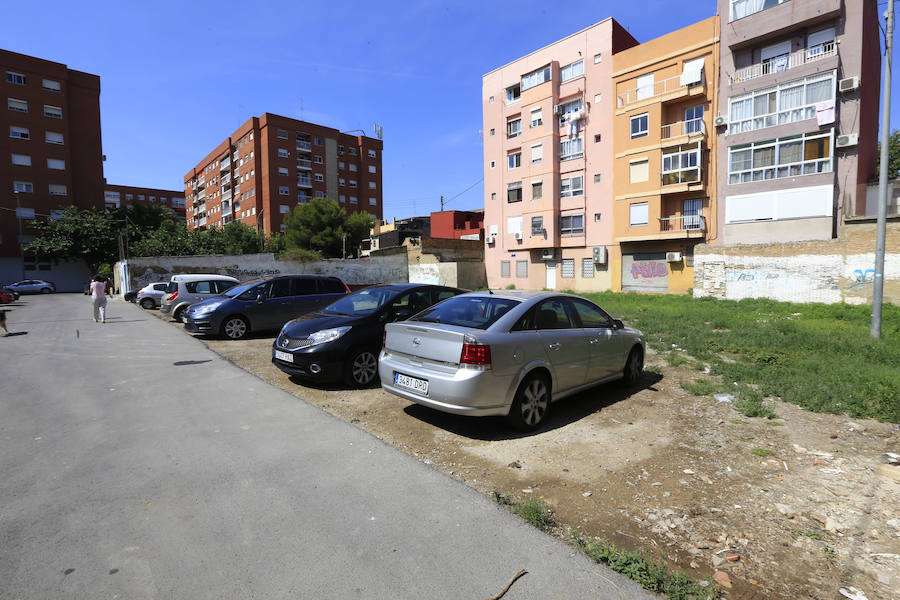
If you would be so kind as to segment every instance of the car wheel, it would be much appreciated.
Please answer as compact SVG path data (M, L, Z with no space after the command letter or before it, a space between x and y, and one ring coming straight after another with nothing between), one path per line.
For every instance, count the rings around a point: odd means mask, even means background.
M642 375L644 363L644 358L643 351L638 347L634 347L631 351L623 371L623 379L625 384L632 387L638 383Z
M184 307L180 307L176 309L175 309L172 315L173 320L180 323L182 320L183 314L185 309Z
M377 378L378 364L377 354L368 349L362 349L352 352L346 366L345 380L348 385L359 387L364 387L370 385Z
M544 420L549 409L551 397L550 379L543 375L529 375L520 385L517 391L508 415L507 420L513 428L523 431L535 430Z
M149 310L155 307L155 302L150 298L145 298L140 301L140 306L145 309Z
M238 340L245 337L249 330L249 326L247 322L244 318L237 316L233 316L227 318L223 323L222 328L222 332L225 337L232 340Z
M41 288L40 293L43 294L48 294L51 292L50 288L48 288L44 287L46 288Z

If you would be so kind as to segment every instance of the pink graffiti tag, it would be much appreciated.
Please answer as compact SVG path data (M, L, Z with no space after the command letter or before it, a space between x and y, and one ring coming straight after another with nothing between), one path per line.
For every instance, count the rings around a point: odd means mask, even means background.
M649 261L645 262L632 262L631 272L634 279L636 279L640 276L645 278L660 277L667 277L667 267L665 262L653 261Z

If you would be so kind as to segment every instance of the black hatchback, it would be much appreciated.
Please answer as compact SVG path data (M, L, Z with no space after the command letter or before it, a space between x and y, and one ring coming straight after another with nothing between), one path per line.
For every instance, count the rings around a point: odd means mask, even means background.
M371 384L377 376L378 359L386 323L405 319L437 303L462 293L467 290L434 285L410 284L385 284L356 291L320 310L295 319L285 324L273 345L272 363L287 374L320 381L342 381L351 386L365 386Z

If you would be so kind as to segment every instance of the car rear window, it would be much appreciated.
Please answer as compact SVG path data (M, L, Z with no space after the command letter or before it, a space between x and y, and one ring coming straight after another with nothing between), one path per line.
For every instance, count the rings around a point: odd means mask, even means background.
M225 280L217 280L213 282L218 293L223 293L236 285L236 282Z
M168 283L166 289L164 290L168 293L173 293L177 291L177 282L172 281Z
M167 287L168 287L166 283L163 283L159 284L154 284L152 288L156 291L166 291Z
M438 323L478 329L486 329L514 307L520 304L520 300L479 296L449 298L440 304L427 309L412 317L410 321L417 321Z
M186 282L185 285L186 291L189 293L208 294L213 293L213 281L194 281L192 282Z

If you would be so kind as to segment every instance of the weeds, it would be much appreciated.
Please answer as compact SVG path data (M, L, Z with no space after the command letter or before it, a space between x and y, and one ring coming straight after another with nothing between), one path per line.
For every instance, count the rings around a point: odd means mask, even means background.
M739 419L731 419L729 422L733 424L739 425L743 425L750 424L748 423L750 422Z
M671 600L707 600L721 598L719 593L710 583L705 587L682 572L670 569L662 559L655 561L648 558L643 551L625 551L618 548L612 543L603 543L582 538L579 534L572 532L575 544L584 554L599 564L603 564L635 581L645 589L663 594Z
M714 381L705 379L699 379L692 382L680 382L680 386L686 391L696 396L703 396L715 394L722 389L722 385Z
M549 532L556 523L548 506L541 500L530 500L519 502L511 498L511 496L502 494L494 490L492 494L493 499L500 505L509 507L514 514L516 514L535 527L545 532Z
M811 529L807 530L806 535L810 538L816 540L822 540L824 539L820 531L815 529Z
M830 565L835 565L837 562L837 555L835 550L831 547L826 545L823 550L825 559Z
M750 451L751 455L752 454L759 457L765 458L767 457L772 456L776 453L769 449L759 448L755 448Z

